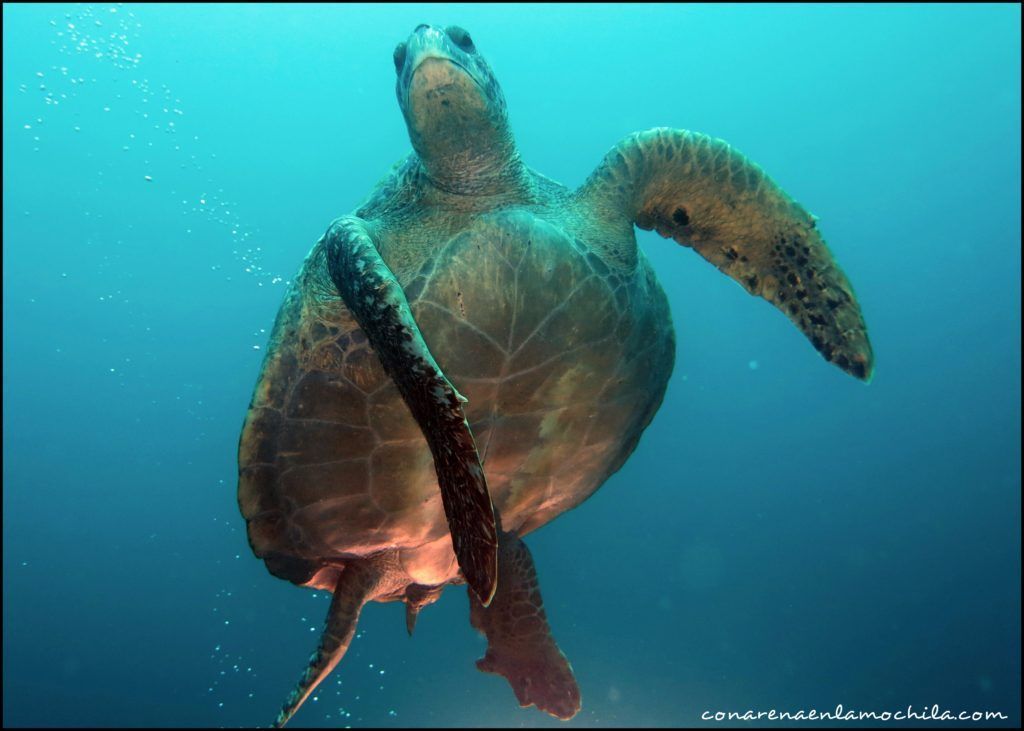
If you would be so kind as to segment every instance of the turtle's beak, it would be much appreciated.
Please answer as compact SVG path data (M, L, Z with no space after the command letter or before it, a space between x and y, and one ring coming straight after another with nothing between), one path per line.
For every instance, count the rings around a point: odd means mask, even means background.
M395 51L395 61L400 99L406 105L415 80L417 93L428 93L438 88L455 84L463 75L473 81L479 87L479 83L472 73L456 60L449 46L449 40L443 30L423 24L416 28L406 41L398 46Z
M446 41L443 31L434 28L426 25L419 25L406 41L406 66L410 69L410 73L415 73L416 69L428 58L435 58L452 61L450 54L446 50Z

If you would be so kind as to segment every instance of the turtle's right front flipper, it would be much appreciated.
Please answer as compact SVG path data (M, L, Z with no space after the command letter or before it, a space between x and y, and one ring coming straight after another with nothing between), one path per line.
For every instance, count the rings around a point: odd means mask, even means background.
M400 284L381 257L363 220L351 216L334 221L326 234L324 243L330 275L344 302L366 335L385 371L395 383L426 439L432 454L456 557L468 584L486 606L494 595L497 578L497 539L493 510L476 446L462 407L463 399L439 368L422 337Z
M804 334L825 359L858 379L871 380L874 360L864 320L852 287L817 229L816 219L782 190L760 168L723 141L680 129L658 128L631 135L615 146L576 194L581 210L607 227L628 231L632 224L689 246L752 294L765 298L783 312Z

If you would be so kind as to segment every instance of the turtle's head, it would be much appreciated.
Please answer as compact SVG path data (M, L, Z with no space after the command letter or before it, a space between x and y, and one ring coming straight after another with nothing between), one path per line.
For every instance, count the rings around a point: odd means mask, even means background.
M456 26L441 29L423 24L417 27L406 41L395 47L394 58L397 75L397 94L413 146L434 183L448 191L470 194L497 191L519 172L519 161L508 121L505 100L500 87L485 59L477 50L468 32Z

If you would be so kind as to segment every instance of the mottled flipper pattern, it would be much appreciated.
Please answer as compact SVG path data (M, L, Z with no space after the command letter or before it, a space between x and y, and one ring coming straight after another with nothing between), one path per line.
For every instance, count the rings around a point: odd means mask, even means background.
M873 370L873 356L865 324L851 286L815 227L815 218L794 201L757 166L721 140L684 130L657 128L629 136L612 150L576 195L581 207L605 222L626 219L695 250L751 293L765 298L788 316L826 359L857 378L869 381Z
M400 285L378 252L363 220L347 216L334 222L324 237L329 273L345 304L355 317L423 432L432 454L456 557L468 584L485 605L491 601L497 581L497 538L493 511L477 449L462 407L463 398L443 374L425 344Z
M485 656L476 662L481 671L503 675L511 685L521 706L536 705L538 709L564 720L572 718L581 708L580 693L570 665L552 637L544 609L533 561L528 548L514 533L500 533L498 589L490 606L486 608L470 593L470 618L473 626L487 636L488 646Z
M355 562L343 570L339 578L328 613L327 620L317 651L311 656L309 664L298 684L289 696L274 723L274 727L283 727L322 681L327 677L344 656L352 640L363 605L367 602L378 578L372 570Z

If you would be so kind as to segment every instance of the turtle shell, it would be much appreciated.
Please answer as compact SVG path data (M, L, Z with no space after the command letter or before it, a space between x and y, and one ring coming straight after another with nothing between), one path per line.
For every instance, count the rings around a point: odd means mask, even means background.
M467 399L466 412L503 527L524 534L580 503L625 461L661 401L673 363L674 343L667 301L642 253L631 268L611 267L574 235L530 212L519 210L482 216L441 242L430 236L383 237L378 248L402 284L424 338L441 369ZM383 551L398 551L412 579L432 585L456 578L457 572L432 459L426 441L368 342L329 281L322 245L316 244L290 288L278 316L241 437L239 499L253 549L276 575L304 584L321 568Z

